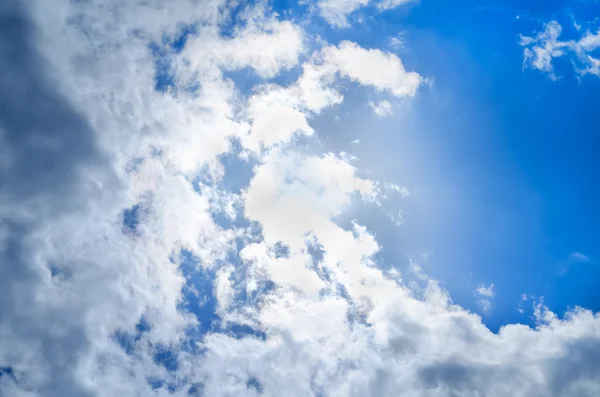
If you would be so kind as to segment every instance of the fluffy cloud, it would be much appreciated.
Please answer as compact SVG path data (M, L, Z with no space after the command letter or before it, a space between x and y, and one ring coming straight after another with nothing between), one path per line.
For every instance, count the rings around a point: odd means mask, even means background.
M381 91L388 91L395 96L414 96L418 87L423 83L423 79L417 72L407 72L401 60L396 55L383 52L377 49L363 49L353 42L344 41L337 47L329 47L324 50L325 63L335 67L341 75L364 85L370 85Z
M235 14L222 2L109 0L81 2L3 2L0 8L0 151L0 394L8 396L262 396L596 396L599 392L600 317L589 311L577 308L561 320L541 306L536 307L537 328L508 324L495 335L482 324L480 317L452 303L446 292L422 272L425 288L416 292L405 286L400 275L382 271L374 259L380 248L375 235L357 221L344 225L339 218L355 200L378 203L382 192L376 180L367 179L345 154L307 152L293 146L293 136L318 134L309 121L314 115L343 101L339 78L397 97L413 97L424 79L415 72L408 72L397 56L349 42L309 49L300 27L259 6ZM239 159L251 173L249 183L234 189L228 179L225 156ZM249 68L260 81L247 93L240 90L226 72ZM168 62L171 90L156 90L157 63ZM268 80L296 66L299 77L285 86ZM408 189L385 183L383 188L407 197ZM222 33L233 19L239 22L228 35ZM594 42L586 39L578 45L587 51ZM175 49L170 42L182 39L184 44ZM182 29L193 33L183 40Z
M553 79L559 78L554 72L553 63L554 58L565 56L572 56L573 61L578 74L583 75L589 74L600 76L600 72L598 68L600 60L591 55L596 49L600 48L600 31L593 32L588 31L576 40L569 40L561 41L560 38L562 31L561 25L556 21L551 21L546 24L544 31L537 33L534 37L526 36L520 36L520 45L524 47L524 66L534 68L546 73Z
M244 147L254 152L280 144L287 143L298 134L309 136L315 132L308 123L308 119L311 115L320 113L323 109L339 104L343 101L343 95L335 87L336 78L345 78L362 85L372 87L379 91L386 91L397 97L413 97L424 80L418 73L406 71L402 62L396 55L373 49L369 50L361 48L355 43L344 41L338 46L326 46L314 54L303 66L302 73L293 85L286 87L270 84L262 85L248 101L247 111L252 127L241 139ZM391 113L391 104L387 101L383 101L377 105L376 114L383 115Z
M266 18L259 7L257 16L253 13L248 15L246 25L241 29L235 29L231 38L223 38L216 26L203 27L193 39L187 44L183 55L193 68L204 72L208 69L216 67L222 70L238 70L249 66L260 75L264 77L273 77L282 69L288 69L296 65L303 50L303 37L300 28L288 21L279 21L274 18Z

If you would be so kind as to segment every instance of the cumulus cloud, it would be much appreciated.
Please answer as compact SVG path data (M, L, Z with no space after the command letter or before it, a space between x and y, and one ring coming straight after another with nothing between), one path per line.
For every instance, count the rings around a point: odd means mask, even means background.
M395 55L372 49L368 50L360 47L355 43L345 41L336 46L326 46L316 53L303 65L302 73L292 85L285 87L274 84L265 84L257 88L255 93L248 100L247 111L251 125L247 133L241 135L242 143L246 149L256 152L289 142L297 135L310 136L315 132L308 122L309 118L327 108L340 104L343 100L343 94L336 88L335 81L340 78L346 78L361 85L373 87L378 91L386 91L397 97L413 97L424 80L418 73L406 70L401 60ZM387 100L376 104L375 114L392 114L391 105Z
M381 247L374 234L357 220L343 224L339 218L354 202L377 203L387 189L407 197L407 189L366 178L345 153L308 153L293 145L294 136L319 134L310 118L344 101L340 79L400 98L416 96L423 79L417 72L407 71L398 56L348 42L308 49L302 28L259 5L240 11L223 2L149 0L65 2L4 2L0 6L0 148L0 261L0 395L13 396L315 396L596 396L600 391L600 317L579 307L560 319L539 304L535 312L536 328L512 324L493 334L476 315L453 303L449 295L414 262L412 269L425 287L416 291L406 286L398 272L384 271L375 258ZM258 80L250 90L242 91L226 73L248 68ZM227 159L241 162L249 180L235 185L228 177ZM280 72L297 66L299 78L287 84L273 82ZM169 90L157 89L157 73L161 64L167 63ZM493 297L493 286L480 286L484 297Z
M325 61L335 67L341 75L364 85L370 85L381 91L387 91L397 97L408 96L414 96L418 88L425 80L418 73L411 71L406 71L400 58L393 54L383 52L377 49L363 49L355 43L344 41L337 47L329 47L324 50Z
M545 29L534 36L520 36L520 45L524 47L524 66L534 68L546 73L554 80L558 78L554 71L553 60L560 57L569 56L573 61L575 68L579 75L583 75L590 74L600 76L598 68L600 61L591 54L600 47L600 31L587 31L577 39L573 40L559 40L562 33L562 26L556 21L551 21L546 24Z

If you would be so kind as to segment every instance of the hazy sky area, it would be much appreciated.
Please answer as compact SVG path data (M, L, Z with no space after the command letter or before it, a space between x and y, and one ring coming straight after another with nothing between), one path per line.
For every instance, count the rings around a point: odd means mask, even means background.
M0 0L0 397L264 397L598 397L600 392L600 5L597 0L320 0L253 2L221 0Z

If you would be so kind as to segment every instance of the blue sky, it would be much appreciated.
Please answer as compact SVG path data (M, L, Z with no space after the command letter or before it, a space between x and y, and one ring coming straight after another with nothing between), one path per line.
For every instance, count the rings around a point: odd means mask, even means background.
M343 0L229 2L224 0L110 0L9 2L0 11L0 395L20 397L188 396L439 397L456 396L589 397L600 395L600 187L600 2L591 0L537 1Z
M597 154L600 149L600 119L596 109L600 94L600 80L595 76L578 77L568 60L558 59L556 66L560 79L554 82L546 74L523 68L523 49L518 44L520 35L542 30L546 21L556 19L565 25L565 37L577 32L569 25L599 13L598 3L573 1L423 2L380 14L370 8L358 14L364 21L360 29L333 29L315 17L308 28L332 41L351 39L366 47L384 47L399 54L409 69L419 70L423 76L431 76L434 82L430 89L424 89L405 115L374 121L365 116L370 110L362 105L347 105L352 113L332 127L327 114L314 122L323 124L321 139L327 150L346 150L358 156L362 166L391 181L427 190L404 211L408 230L397 230L389 225L380 226L384 241L384 261L405 262L407 257L428 253L427 268L430 275L442 281L455 300L466 307L478 310L473 290L479 284L494 284L496 291L493 310L483 319L493 329L511 322L533 323L532 304L528 303L523 314L518 311L522 294L532 295L560 313L578 305L598 310L598 243L600 236L598 207L600 163ZM390 48L389 38L401 37L404 44L401 48ZM289 7L287 2L275 2L276 9ZM348 145L349 140L361 139L361 145Z

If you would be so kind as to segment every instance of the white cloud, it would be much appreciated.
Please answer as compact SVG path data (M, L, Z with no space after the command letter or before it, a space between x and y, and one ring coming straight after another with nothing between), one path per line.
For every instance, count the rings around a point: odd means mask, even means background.
M372 0L319 0L316 5L321 16L331 25L338 28L345 28L349 27L348 16L357 10L370 4ZM377 8L377 9L381 11L393 9L411 2L414 0L382 0L375 3Z
M389 38L389 46L397 49L405 47L406 43L405 37L405 32L400 32L395 36L393 36Z
M424 81L418 73L406 71L402 62L395 54L386 53L376 49L363 49L353 42L344 41L337 47L330 47L323 49L326 62L334 66L341 75L364 85L372 86L381 91L387 91L397 97L414 96L418 88Z
M521 36L520 41L520 45L526 47L524 50L524 63L547 73L553 78L555 78L552 65L552 59L564 55L564 51L566 44L557 40L562 31L562 27L555 21L551 21L546 26L544 31L539 33L534 37Z
M282 142L287 142L297 133L307 135L311 135L315 132L309 125L305 114L302 109L300 100L291 92L283 90L277 87L266 87L263 91L256 94L251 97L249 102L248 111L252 122L252 126L249 135L243 137L242 140L245 147L254 151L260 151L260 145L269 147Z
M234 267L230 265L221 268L217 273L215 280L215 297L218 303L217 310L221 313L226 311L232 302L234 297L235 291L232 286L232 282L231 278L234 270Z
M260 86L248 101L247 111L251 125L247 131L243 132L243 124L238 127L244 148L259 153L262 148L269 149L275 146L289 143L297 135L311 136L314 132L307 121L311 115L320 113L323 109L340 104L343 100L343 95L335 89L336 77L345 77L360 84L373 87L379 91L385 90L398 97L413 97L423 80L416 72L407 72L401 60L395 55L382 52L378 50L366 50L353 43L344 41L338 47L326 46L314 54L303 66L303 72L293 84L287 87L283 87L273 84ZM374 111L380 116L392 114L391 103L384 100L374 106Z
M377 4L377 8L381 10L387 10L396 8L402 5L407 4L413 1L414 0L383 0L378 3Z
M387 191L391 191L396 193L400 195L403 199L408 197L412 194L409 188L405 186L401 186L390 182L385 182L384 186Z
M303 50L303 32L299 27L288 21L279 21L274 18L267 18L262 15L258 17L250 15L245 26L241 29L236 29L231 38L224 38L219 35L218 27L212 26L201 29L195 37L191 39L182 55L194 67L203 72L216 66L225 70L236 70L251 66L262 77L273 77L282 69L289 69L298 63L299 57Z
M476 293L483 298L478 300L478 304L479 304L483 313L489 313L492 307L491 302L491 298L495 297L494 285L493 283L488 286L481 284L476 288Z
M265 80L298 64L304 47L301 29L259 6L243 14L243 26L226 38L218 33L230 16L226 4L189 1L100 1L74 2L66 1L14 3L0 6L0 16L15 22L17 29L0 28L0 58L10 78L0 79L3 152L10 160L0 166L0 350L1 375L0 394L10 396L102 396L173 395L245 396L270 395L303 396L596 396L599 392L600 317L590 311L575 309L562 320L538 305L536 328L508 324L495 335L482 324L480 317L459 307L415 262L413 269L427 286L416 294L395 273L381 270L375 259L380 247L375 235L357 221L344 227L338 221L355 196L371 202L380 194L375 180L364 179L347 154L306 154L292 147L277 147L292 142L294 134L314 135L309 117L344 100L334 83L340 77L401 97L415 95L422 79L416 72L407 72L397 56L347 42L321 48L303 64L299 79L286 86L266 85L263 80L247 97L222 72L248 67ZM155 90L155 63L148 44L176 34L183 24L198 27L181 54L167 54L173 66L174 89L166 94ZM230 139L237 139L257 157L249 184L240 193L229 190L221 155L234 155ZM186 310L190 298L182 292L187 287L200 294L208 285L222 323L199 337L200 323L211 321ZM232 220L242 213L253 224L225 229L212 216L218 210ZM178 369L168 371L158 358L160 349L169 349ZM233 322L253 328L254 334L234 336ZM198 259L182 271L183 249ZM277 243L288 247L286 256L275 253ZM200 286L198 279L206 274L215 276ZM286 116L269 118L270 108ZM402 187L388 187L404 196ZM256 46L272 46L256 53Z
M592 74L600 77L599 67L600 61L592 56L591 53L600 47L600 31L593 33L588 31L577 40L571 40L561 41L560 38L562 31L561 25L556 21L551 21L546 24L544 31L537 33L534 37L520 35L520 45L524 47L524 66L534 68L546 73L553 79L559 78L554 72L553 63L554 58L565 56L572 57L576 70L581 75Z
M367 5L370 0L321 0L316 4L322 17L330 24L336 27L340 28L349 26L347 19L347 16L356 10Z
M494 284L493 283L488 286L481 284L477 287L476 292L478 294L482 296L489 297L491 297L490 298L495 296L494 288Z
M369 101L369 105L373 111L375 115L379 117L383 117L391 115L393 115L392 104L388 101L384 100L378 103L370 102Z

